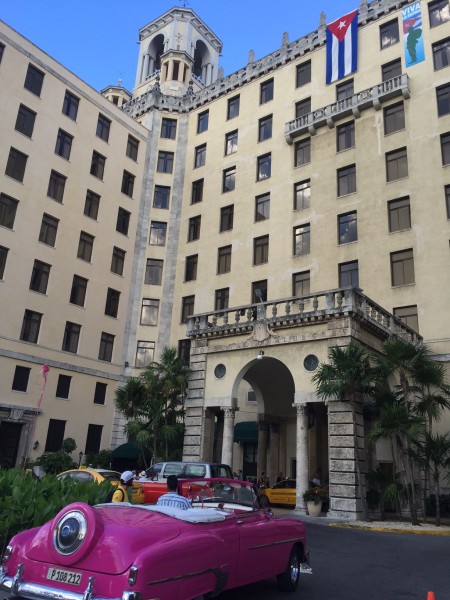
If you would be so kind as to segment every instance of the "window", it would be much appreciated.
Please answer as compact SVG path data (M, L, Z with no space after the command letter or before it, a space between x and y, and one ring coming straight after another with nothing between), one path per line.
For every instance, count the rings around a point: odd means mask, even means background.
M108 287L105 308L105 312L104 310L105 315L110 316L117 319L119 307L120 292L117 290Z
M238 141L238 130L237 130L230 132L225 135L225 155L229 155L236 152L237 151Z
M43 294L46 294L47 290L50 271L51 265L45 263L35 259L34 263L29 287L30 290Z
M84 208L84 215L85 215L95 220L97 219L98 215L100 199L100 196L90 190L87 190Z
M153 208L167 209L169 208L170 190L171 188L167 186L155 185L153 204Z
M294 242L293 253L295 256L299 256L306 255L310 253L310 224L308 223L300 226L294 227Z
M154 259L147 259L145 277L145 284L157 285L161 285L162 280L163 262L162 260Z
M270 192L262 195L255 198L255 222L263 221L264 220L269 219L270 215Z
M192 183L191 204L202 202L203 196L204 179L200 179L198 180L197 180Z
M4 275L6 264L7 256L9 249L3 246L0 246L0 280L4 279Z
M215 291L215 302L214 306L215 306L214 310L218 311L219 310L224 310L228 308L229 304L229 288L224 288Z
M306 295L310 293L310 270L306 271L300 272L293 274L292 278L293 292L292 290L293 296L297 297Z
M106 398L107 384L105 383L100 382L96 382L96 383L93 402L96 404L104 405L105 403Z
M63 105L62 113L67 116L71 119L75 121L77 117L78 110L79 104L79 98L74 95L70 92L66 90Z
M99 351L98 359L104 361L111 362L112 358L114 344L114 340L115 336L106 332L102 332L101 337Z
M157 171L163 173L172 173L173 171L174 153L165 151L159 151L158 156Z
M268 263L269 247L269 235L261 236L254 239L253 250L253 265L255 266Z
M304 116L308 115L311 111L311 98L307 98L305 99L300 101L295 104L295 116L297 119Z
M172 139L176 139L177 120L163 117L161 127L161 138Z
M60 374L58 377L58 381L56 391L56 398L69 399L69 394L70 386L72 377L70 376Z
M258 141L261 142L268 139L272 138L272 122L273 120L272 115L270 115L259 119L258 132Z
M32 137L35 121L36 113L25 106L21 104L19 107L18 114L16 120L15 128L16 130L30 138Z
M338 265L339 275L339 287L359 287L359 270L358 261L350 261L352 262L342 263Z
M407 151L405 147L400 149L386 153L386 178L388 182L397 180L408 176Z
M434 69L439 70L446 67L450 65L450 38L437 42L432 45Z
M158 322L159 311L159 307L160 301L156 299L143 298L142 303L141 311L140 324L147 325L156 326Z
M70 303L83 307L85 304L85 300L87 288L88 280L85 278L74 274L70 296Z
M203 132L208 130L209 118L209 111L207 110L198 115L197 128L197 133L199 134Z
M412 305L410 306L399 307L393 309L393 314L397 317L405 324L417 332L419 332L418 313L417 309L417 305Z
M77 352L80 334L81 329L81 325L67 321L65 327L62 346L62 350L73 353Z
M311 82L311 61L309 60L296 66L296 87L299 87Z
M231 205L221 208L220 215L220 232L229 231L233 229L234 209L234 205Z
M336 100L339 101L344 100L353 96L354 94L354 79L349 80L344 82L336 85Z
M78 249L77 253L77 257L90 263L92 257L92 253L94 240L94 236L91 235L85 232L81 231L79 241Z
M345 244L357 241L358 237L357 232L357 213L358 212L354 211L349 213L341 215L338 215L338 244Z
M274 80L270 79L260 84L260 104L266 103L272 100L274 95Z
M66 421L55 419L50 419L48 429L46 441L45 446L45 452L54 452L60 450L63 442L66 423Z
M43 314L30 310L26 309L24 315L20 337L21 340L36 344L37 344L39 335L39 333Z
M64 158L68 160L70 159L71 150L73 138L71 135L59 128L55 149L55 153Z
M448 186L445 186L445 191L446 209L447 219L450 219L450 185L446 185Z
M23 182L25 170L26 165L28 156L14 148L11 147L10 150L6 168L5 174L20 182Z
M100 138L106 142L108 142L109 138L111 122L108 118L101 114L99 114L96 131L96 136Z
M131 213L120 207L119 206L116 227L116 231L125 235L129 234L128 233L129 225Z
M227 119L229 120L238 116L239 115L240 103L240 97L239 95L229 99L227 105Z
M338 126L336 130L337 150L339 152L351 148L355 146L355 125L354 121L351 121Z
M393 45L399 42L399 32L398 21L399 20L395 19L380 26L380 48L384 49Z
M202 145L196 147L195 150L195 156L194 167L197 168L205 165L206 159L206 144L202 144Z
M18 201L2 193L0 195L0 225L9 229L13 229L16 214L18 203Z
M357 192L356 191L356 165L351 165L337 170L337 185L338 197Z
M132 199L134 187L135 176L125 170L124 169L122 181L121 192L128 196Z
M59 220L49 215L44 213L42 220L41 225L39 236L39 241L47 245L54 247L55 245L58 226Z
M410 201L409 197L405 197L388 202L388 212L389 232L393 232L400 231L411 228Z
M39 97L41 93L43 82L44 77L44 73L29 63L24 84L25 88L35 95Z
M185 265L185 281L193 281L197 279L198 254L194 255L188 256L187 255Z
M62 203L63 199L66 180L67 178L61 174L53 170L52 170L50 175L47 193L47 196L57 201L58 202Z
M261 280L252 283L251 296L251 303L267 302L268 295L267 280Z
M28 384L30 372L31 372L31 368L16 365L12 386L12 390L17 391L26 392Z
M257 182L271 177L271 155L272 154L268 153L257 158Z
M194 314L194 307L195 297L196 296L192 295L191 296L183 297L182 300L181 322L186 323L188 317Z
M236 176L236 167L234 166L223 171L223 179L222 192L224 193L235 190Z
M388 106L383 109L384 117L384 129L385 135L387 135L403 129L405 128L405 121L404 106L403 102L399 102Z
M450 133L446 133L440 135L441 144L442 162L444 166L450 164Z
M178 355L182 361L183 360L189 366L190 360L191 339L186 339L184 340L179 340L178 343Z
M296 142L295 147L295 165L296 167L304 165L311 161L311 138L307 138Z
M385 82L393 78L401 75L402 73L401 59L397 59L385 64L381 66L382 72L382 81Z
M137 139L130 135L128 135L127 145L126 152L126 156L135 161L137 161L138 154L139 142Z
M391 265L391 278L392 286L399 286L413 284L415 283L414 263L413 252L412 248L397 252L390 253Z
M228 245L218 249L218 260L217 273L222 274L227 273L231 271L231 266L232 246Z
M110 269L112 273L115 273L121 276L123 275L125 257L126 253L125 251L117 247L113 248L112 256L111 267Z
M166 242L167 230L167 223L165 222L151 221L150 233L149 244L157 246L165 246Z
M437 107L438 116L442 116L445 115L450 114L450 83L445 85L441 86L436 89Z
M154 361L154 357L155 343L148 341L138 341L137 345L137 349L135 363L135 368L144 368L150 365Z
M101 180L103 180L106 161L106 158L94 150L93 153L91 163L90 174L91 174Z
M198 240L200 237L201 215L197 216L196 216L189 219L188 236L188 242Z
M445 22L450 20L450 13L449 4L448 0L438 0L429 3L428 6L430 28L435 27Z
M96 455L100 450L101 444L101 440L103 425L89 424L88 429L86 440L85 454L91 453Z
M310 207L311 188L310 179L294 184L294 210L298 210L308 208Z

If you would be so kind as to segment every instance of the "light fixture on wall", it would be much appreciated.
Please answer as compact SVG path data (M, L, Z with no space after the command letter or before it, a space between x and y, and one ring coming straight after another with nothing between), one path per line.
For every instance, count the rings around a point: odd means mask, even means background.
M37 450L39 446L39 442L40 441L36 440L33 445L33 450Z
M81 450L79 453L79 460L78 467L80 467L82 458L83 457L83 453Z
M259 360L263 360L262 359L264 355L264 351L262 350L260 350L256 358Z
M315 424L315 411L314 407L310 404L309 403L307 411L308 425L308 429L311 429Z

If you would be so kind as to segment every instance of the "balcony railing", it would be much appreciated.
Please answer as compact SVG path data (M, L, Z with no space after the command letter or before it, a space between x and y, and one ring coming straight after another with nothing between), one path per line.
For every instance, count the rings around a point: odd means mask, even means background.
M361 111L372 107L379 111L383 103L394 97L400 96L410 98L409 81L408 74L402 74L351 96L311 112L285 124L285 135L287 143L292 144L295 138L306 133L311 135L315 135L317 129L324 126L333 127L335 121L351 114L357 119L360 115Z
M280 329L313 323L336 316L348 314L356 314L364 320L367 325L381 329L384 336L398 335L415 343L422 339L418 334L399 319L363 294L359 288L341 288L332 290L272 301L242 306L190 316L187 320L187 336L192 338L229 336L234 335L242 335L253 331L255 324L264 323L273 328Z

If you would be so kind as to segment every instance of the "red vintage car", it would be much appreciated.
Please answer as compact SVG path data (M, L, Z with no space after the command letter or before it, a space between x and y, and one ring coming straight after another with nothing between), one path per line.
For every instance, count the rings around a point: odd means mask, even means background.
M165 506L133 505L126 503L103 504L92 507L82 503L69 504L55 518L44 525L18 534L12 538L3 557L0 572L0 590L6 597L38 600L198 600L216 596L222 591L276 576L280 589L292 592L297 588L300 572L309 572L304 524L295 518L275 518L271 511L260 507L255 488L249 483L226 479L204 479L181 482L179 490L192 500L192 508L186 510Z

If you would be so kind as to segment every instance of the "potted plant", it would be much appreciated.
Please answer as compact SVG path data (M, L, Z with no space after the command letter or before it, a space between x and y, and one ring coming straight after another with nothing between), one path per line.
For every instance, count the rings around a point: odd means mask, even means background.
M314 486L307 489L303 494L303 500L305 501L307 508L309 516L319 516L321 512L322 508L322 502L328 500L328 494L326 489L318 486Z

